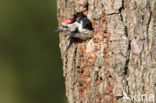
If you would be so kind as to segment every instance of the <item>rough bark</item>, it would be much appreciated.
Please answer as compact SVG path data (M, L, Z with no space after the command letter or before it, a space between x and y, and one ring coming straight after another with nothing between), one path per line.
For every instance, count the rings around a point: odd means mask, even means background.
M154 97L150 96L155 96L156 92L155 88L156 84L156 0L57 0L58 15L58 19L59 23L66 19L71 18L78 13L82 13L88 17L92 22L94 29L94 38L84 41L71 40L67 37L60 35L60 45L63 62L63 66L66 88L66 94L69 103L131 103L138 103L142 102L147 103L152 103L156 102ZM129 99L123 99L126 93ZM146 95L142 100L142 95ZM133 98L134 95L137 98Z

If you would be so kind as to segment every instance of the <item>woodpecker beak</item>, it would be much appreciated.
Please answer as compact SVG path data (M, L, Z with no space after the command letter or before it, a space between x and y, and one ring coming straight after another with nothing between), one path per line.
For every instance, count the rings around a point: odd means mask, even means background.
M59 28L58 28L54 31L57 32L61 32L63 31Z
M64 21L60 24L63 26L65 26L65 25L73 23L73 20L69 19Z

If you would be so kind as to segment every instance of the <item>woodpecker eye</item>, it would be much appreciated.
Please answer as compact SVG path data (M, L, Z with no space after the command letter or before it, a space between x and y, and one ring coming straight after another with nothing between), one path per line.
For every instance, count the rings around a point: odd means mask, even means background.
M68 28L68 26L65 26L65 28Z

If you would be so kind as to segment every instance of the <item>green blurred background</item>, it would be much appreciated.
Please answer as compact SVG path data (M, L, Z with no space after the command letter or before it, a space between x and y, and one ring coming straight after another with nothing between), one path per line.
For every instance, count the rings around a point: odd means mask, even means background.
M59 39L58 34L53 31L57 28L56 7L56 0L0 0L0 103L65 103L66 99L65 94L65 89L62 68L60 53L59 46Z

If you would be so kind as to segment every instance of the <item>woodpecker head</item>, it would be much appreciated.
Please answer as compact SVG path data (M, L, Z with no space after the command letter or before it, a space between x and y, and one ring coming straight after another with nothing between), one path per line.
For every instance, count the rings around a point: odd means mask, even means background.
M71 26L72 27L73 22L74 24L74 20L70 19L68 19L62 22L60 27L58 27L58 29L54 32L64 32L68 30L69 28L67 27Z
M72 24L74 21L70 19L64 21L60 24L63 26L65 26L69 24Z

